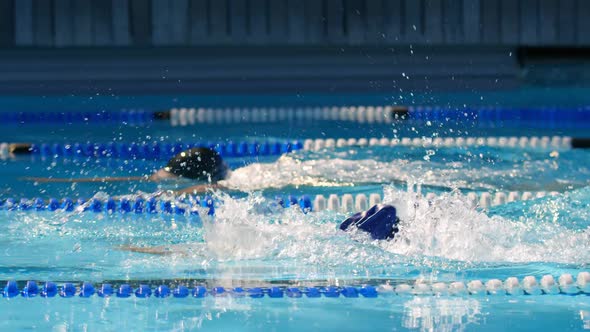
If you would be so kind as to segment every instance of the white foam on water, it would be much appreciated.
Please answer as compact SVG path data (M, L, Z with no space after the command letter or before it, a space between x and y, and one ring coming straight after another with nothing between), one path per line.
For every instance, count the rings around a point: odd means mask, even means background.
M214 220L204 220L204 248L197 253L218 261L231 261L257 259L276 261L289 260L300 263L333 266L344 264L352 266L388 266L410 262L432 262L431 257L471 263L490 262L548 262L582 264L590 261L590 253L586 250L590 245L590 234L588 230L573 230L554 223L529 221L514 221L499 217L490 217L483 213L470 208L467 199L463 196L449 194L429 201L413 193L404 192L387 187L384 202L397 206L401 221L400 232L393 241L373 241L364 232L342 232L336 227L346 216L329 212L303 214L297 206L274 213L261 213L259 206L269 204L262 197L253 195L247 199L232 199L226 196L222 197L224 204L218 208Z
M351 186L355 184L370 183L389 183L393 181L414 181L421 178L422 183L436 185L449 185L453 183L467 187L467 182L458 180L458 170L450 169L436 171L426 170L427 163L418 161L412 161L400 159L389 162L382 162L374 160L352 160L339 158L312 160L304 160L288 155L284 155L275 162L271 163L256 163L234 170L229 178L220 183L225 186L248 191L269 188L281 188L289 185L298 186L304 185L315 186ZM477 172L473 172L472 177L476 176ZM467 176L463 173L459 176Z
M92 252L101 248L114 249L119 243L143 246L154 245L164 247L167 255L159 256L128 253L124 251L102 250L108 259L121 256L122 260L115 264L131 275L146 271L161 271L185 274L194 269L203 269L232 276L245 275L262 271L267 274L270 266L283 271L307 278L344 268L349 271L358 271L359 275L372 275L381 271L399 271L402 276L415 269L477 267L484 263L518 263L541 262L583 265L590 261L590 234L587 228L573 228L552 221L531 219L517 220L489 216L471 208L466 197L452 194L443 195L430 200L413 193L386 186L383 203L396 205L401 220L400 231L393 241L374 241L364 232L342 232L337 227L348 215L327 211L305 214L297 207L281 208L271 199L266 199L259 194L252 194L246 198L236 199L220 192L215 195L222 202L217 208L215 218L202 217L202 224L188 224L182 215L177 223L166 221L160 216L138 221L132 214L127 217L92 221L93 227L84 225L94 218L70 213L57 225L40 214L22 213L12 225L20 233L25 227L36 243L43 244L39 238L45 234L56 233L65 238L77 239L83 253L95 246ZM60 245L60 251L73 251ZM206 207L200 214L206 216ZM92 239L102 239L99 243Z
M337 230L334 223L324 223L319 215L303 214L298 206L277 210L273 213L264 214L260 212L271 212L272 208L266 208L273 203L257 195L252 195L248 199L240 200L223 197L224 204L216 210L216 216L212 219L203 221L205 244L211 254L220 260L235 260L268 258L279 259L296 259L305 256L307 261L322 260L331 256L327 251L332 247L333 239L341 236Z
M418 182L427 185L476 189L532 191L545 190L564 190L572 186L579 187L590 183L585 180L581 182L575 178L587 178L587 170L581 169L575 174L565 175L559 169L559 164L540 156L538 160L495 161L491 162L470 160L484 157L450 156L444 161L423 160L415 155L393 157L388 160L368 155L366 159L355 160L355 150L345 152L318 154L307 152L284 155L274 162L268 163L254 163L234 170L229 178L220 183L227 187L248 191L289 186L352 186L356 184L371 183ZM544 172L543 178L539 179L538 172Z
M404 192L386 187L384 201L397 207L401 218L400 231L393 241L380 243L385 250L405 256L432 256L468 262L536 262L587 263L590 259L590 253L587 249L590 245L590 229L572 229L557 223L534 220L516 221L497 216L491 217L480 211L470 209L467 199L463 196L446 194L430 201L411 193Z

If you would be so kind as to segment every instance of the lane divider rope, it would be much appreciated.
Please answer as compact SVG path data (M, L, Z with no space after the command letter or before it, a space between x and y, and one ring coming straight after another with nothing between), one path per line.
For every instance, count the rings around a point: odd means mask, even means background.
M215 211L215 200L210 196L199 197L188 195L181 199L161 199L154 197L147 198L139 197L134 199L120 198L121 199L108 198L107 200L95 198L89 199L80 198L76 200L69 198L64 198L59 200L55 198L51 198L47 201L40 198L27 199L23 198L19 201L9 198L0 201L0 210L11 211L23 211L40 212L44 211L55 212L78 212L110 213L157 214L198 215L201 208L207 208L208 215L213 215Z
M0 143L0 155L23 154L39 155L43 157L89 157L151 159L167 159L185 150L195 147L208 147L216 150L221 156L228 157L258 156L269 155L279 155L302 149L303 145L300 141L288 141L246 142L210 142L180 143L126 143L122 142L100 143L44 143L40 144L28 143Z
M143 214L158 214L197 215L201 207L208 208L208 214L213 215L217 202L212 197L207 195L203 197L188 195L177 199L162 199L154 197L147 198L139 197L132 199L123 198L119 199L110 198L106 200L97 198L73 200L69 198L58 199L52 198L46 201L40 198L27 199L23 198L19 201L9 198L0 201L0 210L11 211L39 211L62 212L124 213ZM382 203L382 196L376 192L368 195L362 194L345 194L341 195L331 194L327 196L317 194L312 201L310 194L298 197L293 195L275 197L269 204L286 208L297 205L305 213L309 212L332 211L346 213L365 211L370 207ZM557 192L513 192L480 193L470 192L466 196L472 208L487 208L521 200L528 200L544 197L548 195L557 195ZM425 199L432 200L437 199L437 194L431 192L424 195Z
M344 147L388 146L393 147L399 146L408 147L437 148L478 147L483 146L507 148L555 148L559 149L580 148L590 148L590 138L574 138L567 136L513 137L468 137L404 138L369 138L307 139L303 141L294 140L290 141L242 142L223 142L167 143L126 143L122 142L100 143L43 143L39 144L29 143L0 143L0 156L7 156L11 154L28 154L39 155L43 157L95 157L118 158L157 159L168 158L184 150L194 147L207 147L217 150L220 155L229 157L275 155L301 150L319 151L327 148Z
M305 107L263 107L241 108L175 108L162 112L162 119L169 119L172 126L184 126L198 124L267 123L290 121L338 121L364 123L383 123L387 124L402 120L421 121L449 121L475 123L484 126L499 123L526 123L533 126L542 127L553 127L566 125L570 127L588 127L590 124L589 107L568 108L564 107L522 108L498 107L482 107L454 108L434 106L390 106L343 106Z
M394 121L403 119L408 115L408 111L407 107L385 106L368 107L360 106L358 107L299 107L291 108L287 107L269 108L209 108L174 108L169 111L170 124L173 126L184 126L204 123L208 124L221 123L272 123L290 121L316 121L320 120L333 121L346 121L376 123L391 123Z
M57 124L78 123L119 123L142 124L166 117L166 116L160 113L141 109L122 109L118 110L79 111L66 111L58 112L54 111L44 112L0 112L0 123L4 124L11 123L21 123L25 124L34 123L53 123Z
M554 295L561 294L570 296L581 295L590 295L590 272L579 272L575 281L571 274L561 274L557 280L551 275L544 275L538 283L534 276L527 276L520 280L516 277L510 277L503 281L496 279L490 279L484 283L482 280L428 283L418 280L412 283L351 286L326 286L314 287L281 286L239 287L227 288L220 286L209 288L202 285L191 287L180 285L173 287L166 285L153 286L145 284L139 284L135 288L128 284L122 284L115 287L107 282L96 288L91 282L83 282L77 285L69 282L58 285L54 282L48 281L41 286L34 280L26 281L22 287L14 280L7 281L0 293L3 298L14 298L20 296L27 298L71 298L77 296L82 298L101 297L126 298L134 297L139 298L164 298L168 297L183 298L225 297L276 298L322 298L336 298L340 297L349 298L371 298L396 295L401 296L489 296Z
M451 137L395 138L391 139L387 138L351 138L347 139L343 138L333 139L305 139L303 145L303 149L306 150L318 151L326 148L356 146L384 146L397 147L395 146L434 148L473 147L483 146L507 148L553 148L564 149L590 147L590 139L584 138L574 138L567 136L545 136L539 137L535 136L529 137L524 136L520 137L513 136L509 137Z
M184 126L203 123L207 124L252 123L271 123L287 121L341 121L363 123L391 123L402 120L421 121L449 121L473 123L482 126L500 123L517 125L521 123L543 128L561 126L585 128L590 125L589 107L529 107L525 108L503 107L467 107L457 108L436 106L370 105L352 106L294 107L251 107L229 108L173 108L169 110L157 111L141 109L102 110L94 111L0 112L0 123L118 123L145 124L160 120L167 121L174 126Z
M381 195L377 193L366 195L361 193L356 195L348 194L339 195L335 194L330 194L327 198L323 195L316 195L312 203L313 211L321 211L326 210L346 213L364 211L370 207L381 203L383 199ZM480 208L487 209L491 207L501 205L512 202L558 195L559 193L554 191L550 192L543 191L533 192L526 191L524 192L513 191L509 192L497 192L493 193L487 192L469 192L466 196L472 208ZM430 192L423 195L428 200L434 200L440 195L436 193Z

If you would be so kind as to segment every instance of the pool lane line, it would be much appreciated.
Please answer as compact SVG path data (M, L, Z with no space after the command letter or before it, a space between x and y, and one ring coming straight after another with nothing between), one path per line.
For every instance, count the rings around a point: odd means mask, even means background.
M481 127L490 127L511 124L518 127L522 126L542 128L557 128L561 127L584 128L590 127L590 110L589 106L581 107L495 107L481 106L456 108L442 106L359 105L355 106L252 107L216 108L207 107L191 108L175 108L158 111L139 108L135 109L101 110L90 111L0 112L0 124L52 124L73 124L77 123L96 124L122 124L143 125L155 122L168 122L173 126L185 126L199 124L222 124L297 122L335 121L374 124L389 124L404 121L445 123L470 124Z
M165 143L129 143L121 142L99 143L0 143L0 156L23 155L32 155L50 158L62 157L83 158L110 158L131 159L166 160L181 152L194 147L207 147L215 150L223 157L275 156L303 149L303 142L295 140L270 140L262 142L250 141L227 142L223 141L219 142Z
M261 123L294 122L335 121L374 124L382 123L387 124L405 121L447 123L462 123L485 127L501 124L527 125L528 127L551 128L562 126L586 128L590 126L590 108L586 107L489 107L470 107L456 108L436 106L406 106L400 105L368 106L353 106L293 107L250 107L228 108L174 108L160 112L160 118L168 120L172 126L185 126L199 124Z
M519 136L501 136L497 137L420 137L410 138L406 137L402 138L349 138L305 139L303 145L303 150L320 151L327 148L361 146L361 147L372 146L395 147L399 146L406 147L437 148L491 147L506 148L521 148L564 149L590 148L590 138L578 138L566 136Z
M345 121L375 123L391 123L408 119L409 110L406 106L383 106L369 107L360 106L358 107L262 107L240 108L173 108L160 114L168 114L167 118L172 126L185 126L199 124L264 123L293 122L330 121Z
M0 112L0 124L7 124L75 124L79 123L98 124L130 124L134 125L145 124L160 120L165 120L169 119L169 112L157 112L140 108L136 109L131 108L129 109L106 110L84 111L58 111L36 112L14 112L6 111Z
M0 143L0 157L7 157L13 155L37 155L47 158L63 157L141 159L156 160L167 159L184 150L195 147L208 147L215 150L223 157L270 156L274 156L299 150L318 151L339 147L363 147L372 146L395 147L442 148L490 147L507 148L573 149L581 149L590 148L590 138L578 138L566 136L518 137L478 137L392 138L340 138L270 141L261 142L251 141L228 142L224 141L215 141L184 143L129 143L121 142L99 143Z
M208 195L199 196L185 195L174 199L150 197L138 197L134 199L122 198L109 198L105 200L96 198L73 200L67 197L62 199L52 198L45 200L38 198L23 198L18 201L12 198L0 199L0 211L61 212L71 212L80 213L84 212L103 213L189 215L198 215L205 207L208 214L213 215L218 204L216 200ZM331 194L327 196L321 195L304 195L298 196L294 195L276 196L261 207L273 210L295 206L305 213L311 212L330 211L345 213L365 211L370 207L381 203L383 199L381 194L374 193L367 195L360 193L355 195L349 194ZM487 209L491 207L517 201L541 198L549 195L553 196L559 194L558 192L521 192L513 191L509 192L481 193L471 192L465 195L471 208L478 208ZM423 196L429 201L437 199L441 194L429 192Z
M182 199L161 199L154 197L147 198L139 197L134 199L120 198L109 198L105 200L96 198L86 199L80 198L76 200L67 197L61 199L51 198L46 201L40 198L27 199L23 198L19 201L9 198L0 201L0 210L9 211L46 212L64 212L81 213L85 212L115 214L113 213L132 214L157 214L180 215L197 216L201 213L205 212L209 215L214 215L215 211L215 200L210 196L206 195L202 197L189 195L185 195Z
M364 211L370 207L380 203L384 200L380 194L374 193L367 195L360 193L353 196L352 194L345 194L339 195L330 193L327 197L323 195L315 195L312 205L312 211L316 212L326 210L346 213ZM470 192L465 195L471 207L485 209L517 201L523 201L530 200L547 196L554 196L560 194L555 191L550 192L542 191L535 192L525 191L524 192L512 191L508 192L498 191L496 192ZM441 193L428 192L423 195L427 200L433 200L439 197ZM421 196L423 194L416 194Z
M552 275L543 275L538 283L534 276L526 276L521 281L516 277L510 277L505 280L491 279L485 282L478 279L469 281L443 282L428 283L422 280L417 280L413 283L368 285L326 286L314 287L283 286L237 287L228 288L221 286L208 288L203 285L194 286L178 285L177 286L140 284L134 287L127 283L114 286L108 283L101 284L98 288L89 282L74 283L66 282L59 285L50 281L44 282L41 287L34 279L22 283L10 279L0 291L0 297L13 298L20 296L26 298L67 298L78 297L82 298L101 297L124 298L147 298L151 297L160 298L172 297L179 298L229 297L272 298L372 298L388 296L496 296L552 295L585 296L590 295L590 272L578 272L576 280L571 274L561 274L556 281Z

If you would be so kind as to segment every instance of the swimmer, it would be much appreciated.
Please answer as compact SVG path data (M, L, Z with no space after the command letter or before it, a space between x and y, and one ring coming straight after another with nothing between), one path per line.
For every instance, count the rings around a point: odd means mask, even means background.
M392 240L399 231L398 225L400 221L397 215L396 207L389 205L380 204L372 207L366 211L357 213L351 216L345 220L339 225L339 229L346 232L356 230L363 232L368 233L373 240ZM137 247L132 245L120 246L119 250L158 255L165 255L174 254L189 255L191 248L184 245L170 245L151 247Z
M104 177L82 178L45 178L29 177L23 178L24 180L49 183L66 182L70 183L79 182L106 182L129 181L148 181L157 182L175 180L186 180L198 183L196 185L176 191L177 194L184 193L193 193L202 192L212 188L222 188L217 182L228 177L231 171L218 153L212 149L204 147L197 147L180 152L169 160L165 167L150 175L126 177Z
M149 177L150 181L159 181L168 180L185 179L202 183L176 192L178 193L188 193L201 192L208 188L223 188L217 182L227 178L231 172L229 168L218 153L213 149L202 147L194 148L181 152L170 159L165 167L157 171Z

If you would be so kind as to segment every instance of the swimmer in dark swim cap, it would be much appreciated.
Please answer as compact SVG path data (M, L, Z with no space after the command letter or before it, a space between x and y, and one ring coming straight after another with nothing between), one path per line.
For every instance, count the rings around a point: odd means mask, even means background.
M151 180L156 180L175 178L182 178L210 183L215 183L226 178L229 173L229 168L218 153L210 148L199 147L183 151L172 157L164 168L159 170L150 177Z
M26 180L40 182L106 182L129 181L152 181L157 182L165 180L184 179L199 182L199 184L194 186L177 191L177 193L186 193L201 192L211 188L222 188L216 183L228 177L230 172L229 168L218 153L212 149L204 147L198 147L180 152L169 160L165 167L148 176L114 177L73 178L40 178L32 177L22 178Z

